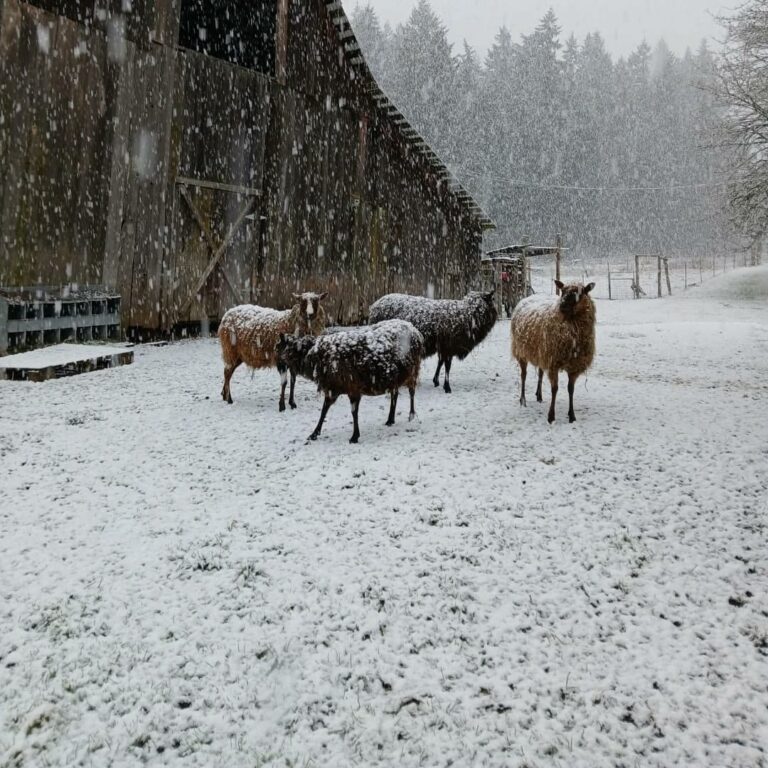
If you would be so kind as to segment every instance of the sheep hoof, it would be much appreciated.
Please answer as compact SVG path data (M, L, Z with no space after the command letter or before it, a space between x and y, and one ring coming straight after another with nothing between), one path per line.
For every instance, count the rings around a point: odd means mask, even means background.
M449 394L453 391L452 390L449 384L445 384L444 387L444 389L445 393Z
M280 401L279 406L279 412L284 412L286 409L285 403L282 401Z
M289 402L290 407L293 411L294 410L297 408L297 404L294 402Z
M439 387L439 380L437 379L433 379L433 383L435 387Z
M357 444L360 436L354 435L350 438L349 442L352 444Z
M388 419L386 423L385 421L385 426L387 426L389 427L394 425L396 421Z
M410 415L409 413L408 421L411 422L415 420L416 416L416 414L415 413L411 413Z
M576 418L574 414L569 414L569 423L574 423L576 420Z
M308 438L308 440L315 441L317 440L318 436L318 434L313 432Z
M548 423L551 424L555 421L555 419L554 415L550 414L549 416L548 414Z

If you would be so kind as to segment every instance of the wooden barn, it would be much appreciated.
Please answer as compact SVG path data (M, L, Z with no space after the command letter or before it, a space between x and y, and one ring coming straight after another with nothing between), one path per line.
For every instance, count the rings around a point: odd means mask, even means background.
M330 314L339 322L358 320L375 297L392 290L448 296L462 295L479 270L483 231L494 225L375 84L339 1L321 0L0 0L0 286L70 285L99 286L122 295L122 323L135 337L167 332L176 327L216 321L227 307L247 301L285 307L296 289L328 289Z

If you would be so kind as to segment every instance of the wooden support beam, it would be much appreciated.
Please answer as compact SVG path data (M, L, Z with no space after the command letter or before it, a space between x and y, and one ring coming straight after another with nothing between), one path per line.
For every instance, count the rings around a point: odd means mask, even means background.
M288 34L289 20L288 15L290 0L278 0L277 9L276 36L276 50L275 73L278 83L285 85L287 81L288 39Z

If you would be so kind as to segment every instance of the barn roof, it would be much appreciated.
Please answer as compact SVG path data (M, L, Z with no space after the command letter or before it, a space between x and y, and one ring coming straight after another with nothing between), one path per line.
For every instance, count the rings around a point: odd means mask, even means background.
M498 260L504 257L508 257L525 254L530 257L539 256L553 255L560 251L564 251L568 249L556 246L527 245L519 244L506 246L486 253L486 260L494 259Z
M413 145L418 152L422 153L433 167L436 175L448 184L451 191L463 208L467 209L483 230L495 229L496 225L458 180L453 175L444 164L381 89L366 62L361 49L340 0L326 0L326 7L337 30L347 58L351 65L361 72L370 84L370 89L379 109L397 125L402 135L409 144Z

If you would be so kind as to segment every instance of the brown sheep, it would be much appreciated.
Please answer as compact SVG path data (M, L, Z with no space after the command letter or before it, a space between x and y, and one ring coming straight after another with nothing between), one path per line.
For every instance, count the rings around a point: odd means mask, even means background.
M589 295L595 284L591 283L585 286L579 283L565 285L559 281L555 281L561 295L556 297L531 296L521 301L514 309L511 320L512 342L512 355L518 361L521 371L521 386L520 405L526 405L525 390L528 362L539 368L536 401L542 402L542 382L544 371L548 373L551 386L551 402L548 415L548 423L555 421L555 405L560 369L568 372L569 422L575 422L573 397L576 380L592 363L595 351L595 324L596 312L594 303Z
M281 334L292 334L298 336L310 335L315 336L323 332L326 320L324 311L320 303L328 294L307 292L293 295L297 303L289 310L281 311L254 305L239 305L227 311L221 321L218 332L225 367L222 398L231 405L230 379L241 362L254 369L277 367L281 377L281 389L279 407L280 412L285 410L285 392L288 379L288 370L277 363L276 346ZM289 404L292 409L296 408L294 397L296 370L290 370L291 378Z

